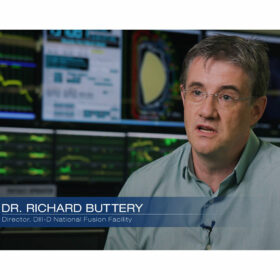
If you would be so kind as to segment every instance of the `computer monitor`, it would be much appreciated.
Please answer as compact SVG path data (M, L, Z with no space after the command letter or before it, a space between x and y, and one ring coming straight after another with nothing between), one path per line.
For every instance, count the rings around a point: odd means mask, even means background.
M52 182L53 174L53 130L49 129L11 128L13 127L0 127L0 182L5 183L39 183L37 182L47 183Z
M44 32L43 49L42 117L44 121L76 122L101 123L108 122L119 122L121 118L121 86L122 64L122 31L118 30L49 30Z
M124 89L122 118L124 124L173 127L184 127L183 120L183 107L180 92L180 84L179 80L182 64L187 51L200 40L201 35L200 31L149 30L126 31L126 59L124 65Z
M37 106L39 93L40 65L40 49L38 44L41 31L32 31L22 30L18 31L8 30L2 30L0 33L0 119L21 120L35 120L37 116L36 108Z
M56 174L55 178L57 182L85 182L89 183L104 182L123 182L124 178L125 142L125 133L96 131L57 130L56 133L55 160L55 166Z

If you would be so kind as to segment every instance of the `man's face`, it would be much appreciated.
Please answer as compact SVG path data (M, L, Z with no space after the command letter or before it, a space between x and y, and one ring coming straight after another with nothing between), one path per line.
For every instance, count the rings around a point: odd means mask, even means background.
M215 96L209 95L198 104L190 100L182 89L181 93L184 105L184 112L185 126L188 138L192 146L192 152L202 156L211 157L215 159L224 158L235 159L239 154L247 141L249 135L250 127L256 123L263 113L266 103L266 97L258 98L256 102L252 103L250 99L236 102L231 106L226 108L221 106ZM233 90L242 98L251 97L251 87L249 78L243 69L225 60L216 60L211 58L206 61L203 57L196 57L189 66L185 88L188 89L194 88L209 94L215 94L226 88Z

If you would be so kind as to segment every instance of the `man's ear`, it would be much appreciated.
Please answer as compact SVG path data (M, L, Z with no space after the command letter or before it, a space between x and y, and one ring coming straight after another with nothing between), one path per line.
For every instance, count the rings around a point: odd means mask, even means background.
M265 110L267 102L267 97L265 96L261 96L256 99L251 106L251 126L253 126L259 121L263 114Z
M185 98L185 92L184 85L181 84L180 87L181 96L183 104L184 104Z

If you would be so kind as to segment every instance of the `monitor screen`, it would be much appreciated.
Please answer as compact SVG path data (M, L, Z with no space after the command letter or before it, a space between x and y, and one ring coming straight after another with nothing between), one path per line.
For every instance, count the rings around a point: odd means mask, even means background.
M138 30L136 31L127 31L126 36L126 60L124 74L125 80L124 85L123 108L123 123L137 125L168 126L183 127L183 109L181 97L179 80L182 64L187 51L200 40L200 31L188 31Z
M0 127L0 182L16 183L29 182L51 182L53 175L53 130L47 129L12 128L4 127Z
M40 31L24 31L2 30L0 33L0 119L29 120L33 120L37 118L36 112L38 93L38 83L40 72L40 63L39 54L40 50L38 44L41 33Z
M118 30L49 30L44 32L43 49L42 119L44 120L51 121L76 122L112 122L119 121L121 117L121 83L122 65L121 61L122 57L122 32Z
M77 181L82 182L88 182L92 183L97 182L123 182L124 176L125 133L93 131L95 132L87 131L57 130L56 134L55 159L56 181L65 182Z

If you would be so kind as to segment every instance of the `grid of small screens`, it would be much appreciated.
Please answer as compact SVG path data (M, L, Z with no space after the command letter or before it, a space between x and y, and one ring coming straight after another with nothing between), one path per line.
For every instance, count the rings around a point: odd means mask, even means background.
M173 151L179 146L187 141L186 135L149 133L121 133L115 132L64 130L9 128L0 128L0 184L19 183L54 183L63 182L98 183L102 182L107 183L123 183L132 172L146 164Z
M0 32L0 119L30 120L34 120L36 116L35 110L38 100L37 92L40 72L40 55L38 47L38 39L40 35L40 31L19 31L5 30Z
M211 31L207 31L205 36L211 36L216 34L235 35L241 36L241 37L263 41L267 44L268 48L269 61L270 65L270 81L269 88L267 94L267 98L268 100L266 109L263 116L256 126L256 130L260 129L263 131L259 134L262 135L264 131L270 132L271 130L272 136L278 136L277 131L280 127L280 72L280 37L264 35L244 33L229 32Z

